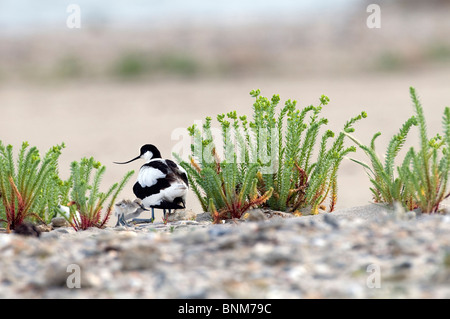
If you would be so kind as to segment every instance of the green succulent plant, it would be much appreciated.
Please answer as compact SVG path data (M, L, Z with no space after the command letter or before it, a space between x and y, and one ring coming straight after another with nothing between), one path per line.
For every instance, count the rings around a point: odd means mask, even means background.
M340 164L345 155L356 150L355 146L344 148L344 133L340 133L334 140L331 146L327 148L327 142L336 136L329 130L322 134L317 159L313 161L314 149L318 139L320 128L328 123L327 119L319 117L322 108L329 103L329 98L323 95L318 106L309 106L298 110L296 101L287 100L278 114L276 109L280 101L279 95L274 95L269 99L260 95L260 90L253 90L249 94L256 99L253 105L253 119L249 121L246 115L238 116L235 111L218 115L217 120L220 125L223 149L222 160L213 137L211 116L206 118L201 129L196 124L187 129L193 140L189 161L183 161L177 154L173 154L180 164L188 172L190 184L203 209L211 212L219 220L226 217L240 217L244 211L253 206L262 206L277 210L293 212L301 208L309 207L313 213L317 213L319 207L327 198L331 198L330 211L334 209L337 198L337 172ZM344 131L353 132L353 123L365 117L367 113L363 112L345 123ZM309 120L305 119L310 114Z
M71 163L71 174L70 178L71 188L69 207L70 213L68 220L72 227L76 230L85 230L90 227L95 227L102 228L108 221L118 195L123 189L126 184L134 173L134 171L130 171L124 176L120 182L114 184L108 189L106 193L100 192L100 186L101 180L107 168L92 158L83 158L80 162L76 161ZM102 210L110 197L106 210L102 217ZM91 176L94 171L95 173L91 182Z
M375 202L383 202L389 204L399 202L406 208L410 210L419 208L426 213L437 212L443 200L450 196L450 190L448 185L450 162L450 107L445 107L442 121L443 127L443 136L438 135L429 139L427 133L427 128L422 106L413 87L410 87L410 94L416 115L409 118L403 125L398 134L393 136L386 151L384 161L375 153L375 140L381 133L376 133L373 137L369 147L361 143L354 137L348 134L346 135L357 144L369 157L371 165L355 160L354 161L363 166L366 170L373 186L371 190ZM420 135L420 150L411 147L404 157L401 164L394 169L395 159L405 142L408 133L413 126L418 126Z
M0 140L0 192L1 202L0 209L1 221L6 222L8 231L14 229L21 224L26 219L37 219L47 223L56 213L58 206L67 189L67 185L59 179L58 168L58 160L62 150L65 146L64 143L52 147L42 158L36 147L29 147L28 142L23 143L19 152L17 160L14 160L13 149L12 145L5 146Z

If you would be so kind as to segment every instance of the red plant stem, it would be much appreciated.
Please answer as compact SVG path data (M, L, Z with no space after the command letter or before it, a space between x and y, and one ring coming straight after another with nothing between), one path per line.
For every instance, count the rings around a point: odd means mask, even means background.
M8 227L14 229L14 221L16 213L15 210L15 201L14 192L11 192L11 196L10 213Z
M79 226L77 219L75 216L73 216L72 221L71 223L70 221L70 225L75 229L73 230L78 231L80 227Z
M13 213L12 215L13 207L12 209L10 204L9 206L5 206L6 210L6 217L8 225L10 225L12 219Z
M85 230L89 227L89 225L87 217L84 215L82 215L82 229Z
M78 229L74 223L70 222L70 225L76 232Z
M109 220L110 216L110 215L112 211L111 207L109 207L104 218L103 219L102 223L100 224L100 228L102 228L106 223Z

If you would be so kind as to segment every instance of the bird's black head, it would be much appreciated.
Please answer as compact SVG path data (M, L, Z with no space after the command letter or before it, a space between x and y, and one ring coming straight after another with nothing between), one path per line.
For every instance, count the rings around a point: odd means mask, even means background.
M147 160L154 158L161 158L161 154L160 152L154 145L150 144L144 144L140 149L140 157L144 157Z
M142 158L147 162L152 159L157 158L161 158L161 154L160 152L154 145L150 144L144 144L140 149L140 155L131 160L130 160L126 162L115 162L113 163L120 164L126 164L136 160L140 158Z

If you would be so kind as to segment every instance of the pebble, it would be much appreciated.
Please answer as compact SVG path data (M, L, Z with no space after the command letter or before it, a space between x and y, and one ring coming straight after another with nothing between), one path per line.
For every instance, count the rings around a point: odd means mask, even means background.
M207 214L198 214L195 221L191 213L187 219L182 219L181 215L166 223L158 222L133 226L123 226L100 229L94 228L77 232L73 228L61 226L36 237L0 233L0 298L314 298L450 298L450 223L447 215L421 215L413 212L381 213L373 217L355 214L347 217L332 213L321 213L315 216L295 217L253 209L243 220L213 226ZM75 289L74 284L79 284L82 289Z
M242 220L255 221L263 221L268 219L267 217L261 209L254 209L247 211L241 218Z
M51 224L53 228L62 227L66 227L70 226L68 221L63 217L56 217L51 220Z

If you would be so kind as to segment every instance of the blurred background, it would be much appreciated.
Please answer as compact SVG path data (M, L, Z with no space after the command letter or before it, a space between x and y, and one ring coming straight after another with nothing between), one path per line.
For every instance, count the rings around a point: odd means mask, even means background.
M369 28L372 11L366 12L372 1L358 0L324 0L298 1L288 0L166 1L156 0L98 1L80 0L0 0L0 140L18 149L24 140L44 151L63 140L67 146L61 158L61 175L68 178L70 162L85 156L93 156L108 168L102 185L105 189L131 169L137 172L142 163L134 162L126 166L113 165L112 161L124 161L137 156L141 145L151 143L159 147L164 157L170 158L180 138L177 133L203 118L234 110L241 114L251 115L253 100L248 93L253 89L261 89L262 95L280 94L282 101L295 98L301 106L316 104L323 93L332 100L322 114L329 119L328 128L338 132L347 120L365 109L369 117L358 124L354 136L368 144L373 134L380 130L383 134L378 140L378 150L383 153L390 138L413 112L408 87L415 86L425 109L430 136L442 131L441 122L444 106L450 105L450 0L404 0L376 1L380 9L380 28ZM340 169L338 208L363 205L371 200L369 180L361 167L346 159ZM67 9L71 3L79 7L80 28L69 28L74 12ZM122 194L123 198L134 198L132 190L133 179ZM196 199L190 194L187 208L200 209ZM410 132L409 145L418 145L417 131ZM365 155L359 150L352 157L367 161Z

